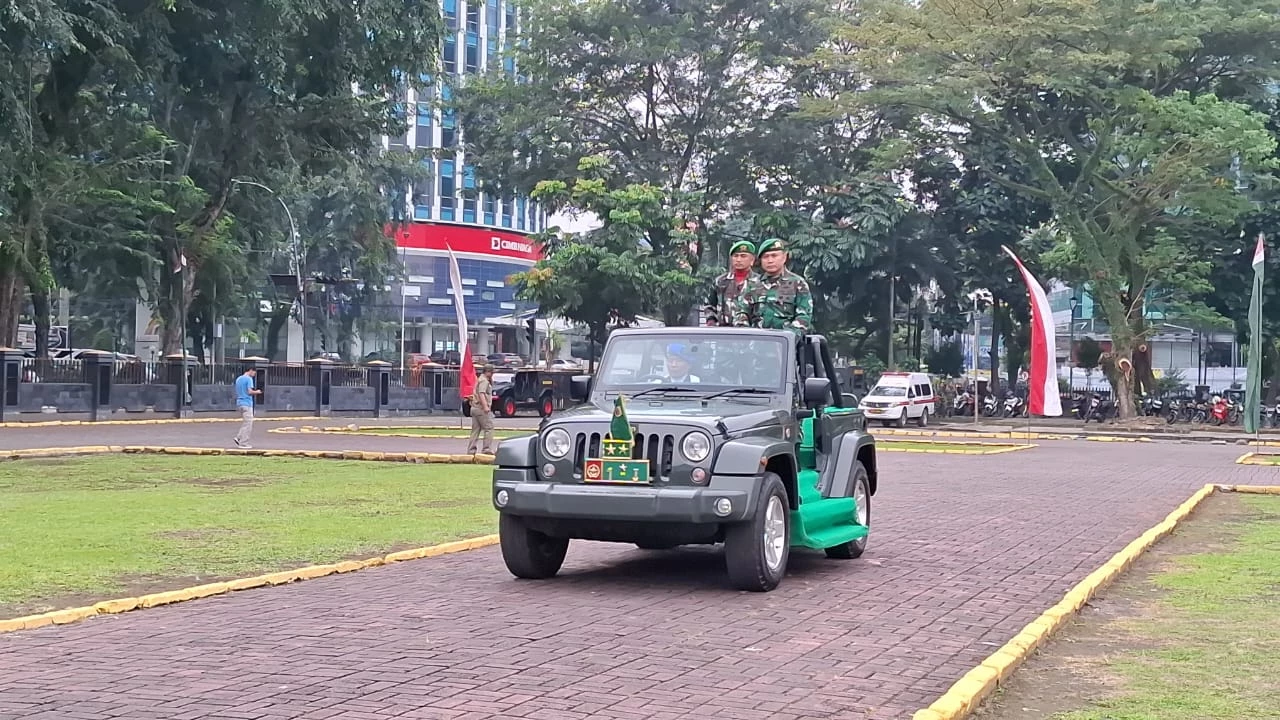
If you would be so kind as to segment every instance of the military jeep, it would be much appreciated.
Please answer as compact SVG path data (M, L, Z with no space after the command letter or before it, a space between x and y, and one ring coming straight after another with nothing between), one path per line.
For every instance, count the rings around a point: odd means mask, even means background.
M619 330L611 334L594 377L573 377L571 395L583 404L542 420L536 435L503 440L496 453L491 498L500 516L500 547L506 566L517 578L542 579L556 575L562 566L571 539L630 543L651 551L689 544L723 544L728 575L733 587L751 591L772 591L784 577L792 547L823 550L829 558L848 559L862 556L868 539L871 497L877 489L876 446L852 397L840 394L824 336L811 334L798 341L790 332L742 328L673 328Z

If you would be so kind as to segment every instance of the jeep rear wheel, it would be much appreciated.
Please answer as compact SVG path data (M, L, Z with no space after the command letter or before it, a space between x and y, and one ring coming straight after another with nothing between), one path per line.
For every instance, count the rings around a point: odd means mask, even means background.
M499 527L500 545L503 558L508 570L516 577L527 579L543 579L552 577L557 574L565 558L569 542L568 538L554 538L528 528L522 518L504 513L500 515Z
M763 475L762 490L755 511L747 520L727 526L725 536L725 556L729 578L734 588L756 592L765 592L775 589L785 575L790 548L790 515L787 494L781 479L777 474L769 472Z
M854 521L858 524L869 528L871 515L871 498L868 472L860 460L855 463L853 490L853 496L856 506ZM869 537L865 537L825 549L827 557L835 559L855 559L861 556L866 549Z

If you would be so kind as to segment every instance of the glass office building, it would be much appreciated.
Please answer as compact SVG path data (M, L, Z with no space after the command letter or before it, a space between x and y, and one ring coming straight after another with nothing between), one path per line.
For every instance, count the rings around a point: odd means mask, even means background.
M521 318L535 313L537 307L517 301L507 276L530 267L540 257L526 237L547 227L547 215L526 196L499 196L481 191L459 143L464 129L452 111L439 107L468 77L498 67L510 77L517 77L518 68L508 53L519 35L520 11L506 0L441 0L446 29L439 75L406 79L400 100L412 122L406 134L385 139L388 151L437 148L436 159L428 161L432 178L423 185L407 189L406 200L412 223L396 238L409 278L396 299L404 298L405 348L408 353L428 353L457 349L457 322L449 281L446 243L458 257L473 355L495 352L529 352Z

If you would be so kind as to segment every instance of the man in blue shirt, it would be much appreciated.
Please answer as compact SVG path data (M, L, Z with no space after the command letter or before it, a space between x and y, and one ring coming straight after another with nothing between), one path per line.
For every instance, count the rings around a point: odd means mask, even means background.
M252 396L262 394L261 390L255 388L256 369L251 367L235 380L236 404L242 418L242 423L234 441L238 447L247 449L253 447L249 444L254 418L254 401Z

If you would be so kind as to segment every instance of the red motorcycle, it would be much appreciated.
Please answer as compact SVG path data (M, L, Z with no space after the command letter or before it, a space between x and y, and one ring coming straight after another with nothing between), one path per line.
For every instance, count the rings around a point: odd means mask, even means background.
M1229 419L1231 406L1224 397L1215 394L1212 399L1210 416L1209 420L1210 424L1217 426L1229 423Z

